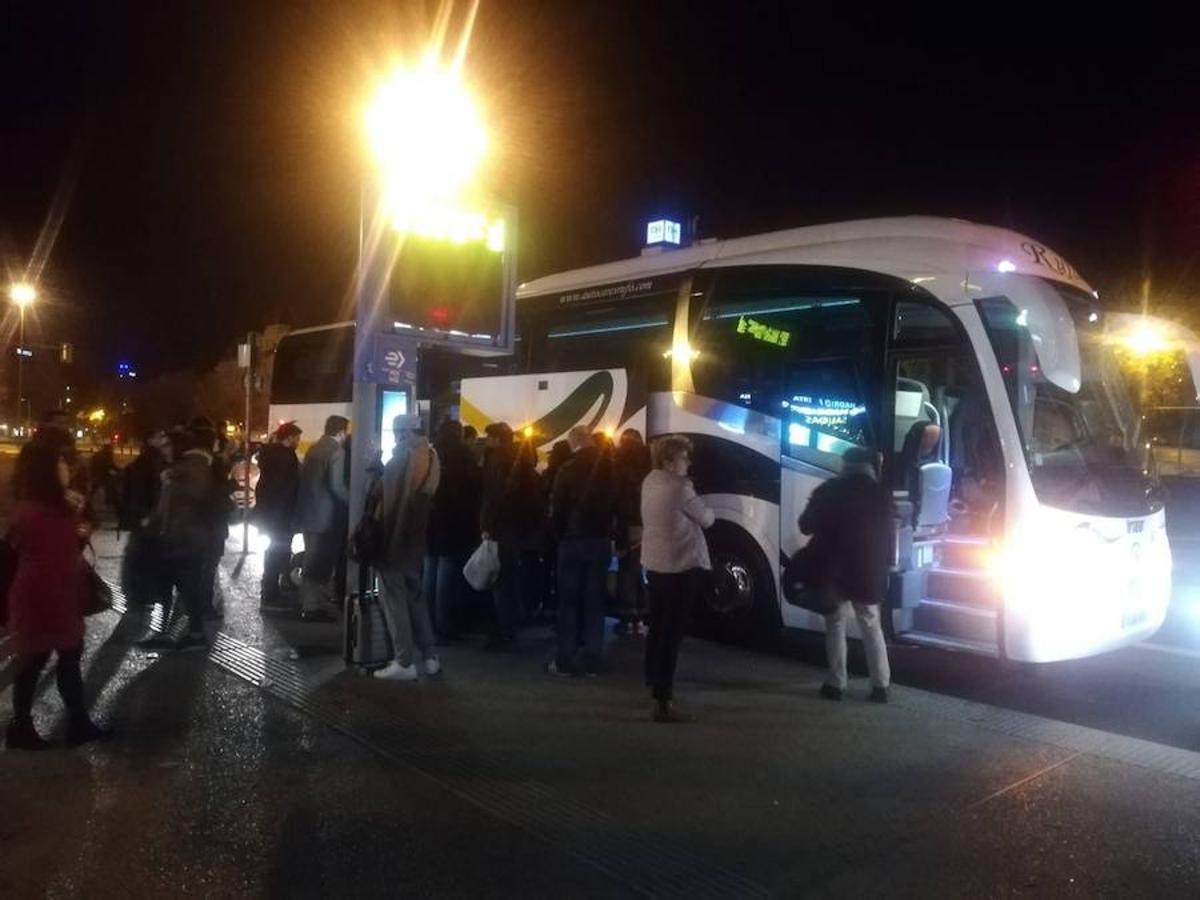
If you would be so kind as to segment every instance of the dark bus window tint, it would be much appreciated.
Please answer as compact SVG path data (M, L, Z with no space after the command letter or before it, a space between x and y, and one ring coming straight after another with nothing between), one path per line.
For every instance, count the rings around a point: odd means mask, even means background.
M648 390L661 390L667 387L675 296L674 292L638 300L606 304L588 309L560 309L524 326L526 333L535 329L538 334L537 346L531 347L533 371L557 372L605 369L626 369L633 376L643 380Z
M276 404L350 402L352 397L353 353L354 330L351 326L289 335L281 340L275 355L271 389L271 401Z
M901 302L896 305L895 319L893 325L893 341L898 344L936 344L957 345L960 340L957 330L946 312L928 304Z

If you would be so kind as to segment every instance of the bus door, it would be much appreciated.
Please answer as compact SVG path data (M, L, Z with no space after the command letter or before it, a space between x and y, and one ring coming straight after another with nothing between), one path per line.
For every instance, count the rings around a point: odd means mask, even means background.
M947 311L934 305L907 301L896 303L888 359L890 418L885 477L892 490L897 516L896 566L889 589L896 635L991 654L997 651L999 600L993 588L989 566L991 533L1002 525L1004 470L991 409L970 343Z

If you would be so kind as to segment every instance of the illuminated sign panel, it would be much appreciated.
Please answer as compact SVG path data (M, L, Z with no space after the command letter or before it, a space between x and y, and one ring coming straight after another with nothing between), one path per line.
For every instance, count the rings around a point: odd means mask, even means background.
M503 334L508 302L512 294L512 273L505 254L512 239L506 218L489 213L458 210L434 211L392 218L394 229L389 235L393 259L387 289L388 319L396 331L417 331L433 339L447 338L460 340L491 341Z
M791 333L787 330L771 327L745 316L740 316L737 325L737 333L747 335L757 340L780 347L786 347L790 344Z
M647 245L664 244L680 245L681 241L681 224L668 220L656 220L648 223L646 241Z

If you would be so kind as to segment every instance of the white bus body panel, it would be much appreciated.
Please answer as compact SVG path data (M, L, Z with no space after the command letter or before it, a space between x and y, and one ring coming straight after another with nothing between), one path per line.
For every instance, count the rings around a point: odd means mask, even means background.
M463 424L473 426L482 435L487 424L505 422L518 434L529 425L534 428L537 447L548 447L565 436L575 424L584 424L595 430L616 433L625 428L635 428L645 435L646 413L644 405L636 410L626 419L622 418L628 399L630 387L626 369L610 369L472 378L461 380L460 417ZM575 396L588 380L605 371L611 380L601 380L596 389L594 398ZM572 398L582 404L574 414L563 407Z

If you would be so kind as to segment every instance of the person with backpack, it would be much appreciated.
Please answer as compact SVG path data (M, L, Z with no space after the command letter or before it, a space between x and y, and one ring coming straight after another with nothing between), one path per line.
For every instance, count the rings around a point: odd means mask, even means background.
M615 518L615 496L611 444L597 445L587 427L578 424L569 431L568 440L574 455L557 473L551 497L551 522L557 540L557 577L558 591L557 636L558 647L556 657L546 666L549 674L562 677L580 674L592 677L598 673L603 657L606 576L612 557L612 540Z
M382 526L382 554L377 566L382 588L382 608L393 643L393 661L375 673L375 677L395 681L412 681L420 677L414 653L420 651L425 676L437 676L441 671L427 599L422 593L421 572L427 549L427 533L432 503L440 481L439 461L416 416L399 415L392 421L396 442L392 457L385 465L378 486L380 493L378 508Z

